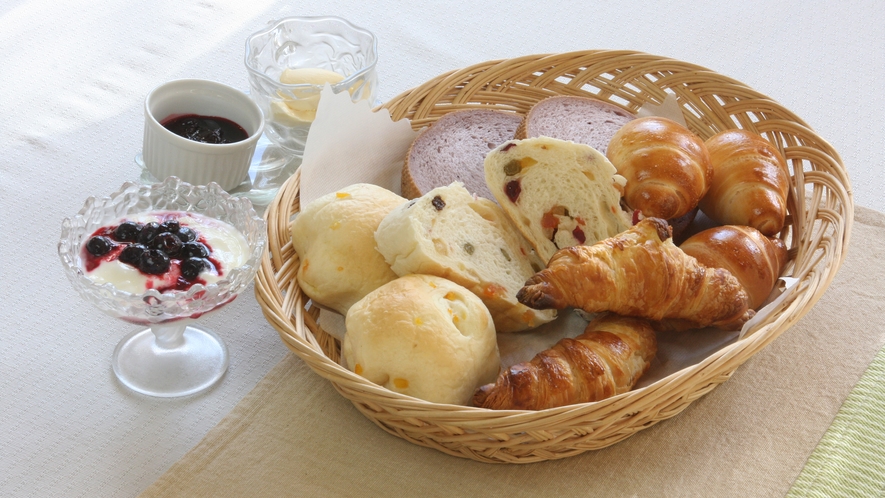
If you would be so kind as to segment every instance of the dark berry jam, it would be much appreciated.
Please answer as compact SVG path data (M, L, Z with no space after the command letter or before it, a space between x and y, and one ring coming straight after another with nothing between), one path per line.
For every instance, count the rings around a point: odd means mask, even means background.
M162 121L161 125L173 133L193 141L212 144L223 144L239 142L248 138L248 133L238 124L225 118L214 116L206 116L191 114L184 115L171 115Z

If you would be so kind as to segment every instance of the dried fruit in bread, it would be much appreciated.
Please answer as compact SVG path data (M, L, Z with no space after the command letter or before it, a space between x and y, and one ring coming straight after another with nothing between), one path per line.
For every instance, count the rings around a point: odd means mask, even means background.
M631 224L631 217L620 207L621 189L625 180L617 174L613 165L599 152L587 145L545 137L509 141L490 152L485 161L486 182L503 209L545 262L559 249L576 245L591 244L627 229Z

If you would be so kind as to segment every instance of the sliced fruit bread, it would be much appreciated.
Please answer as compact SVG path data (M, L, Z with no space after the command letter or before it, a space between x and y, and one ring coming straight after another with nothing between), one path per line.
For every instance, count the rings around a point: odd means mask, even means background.
M487 184L504 211L534 248L545 264L558 249L578 245L589 245L624 231L631 226L631 216L621 208L620 202L625 179L616 173L615 167L598 151L587 145L545 137L509 141L489 153L484 164Z
M450 185L433 189L424 195L395 208L380 224L375 234L376 247L397 275L426 274L445 278L464 286L478 296L491 312L497 332L512 332L532 328L555 319L556 314L550 310L533 310L516 301L516 294L526 280L544 267L529 245L512 225L499 206L492 201L472 194L459 182Z

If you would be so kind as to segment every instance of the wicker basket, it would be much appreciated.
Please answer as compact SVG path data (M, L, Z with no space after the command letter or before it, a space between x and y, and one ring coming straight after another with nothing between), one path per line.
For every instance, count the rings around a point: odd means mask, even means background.
M788 109L734 80L691 64L642 53L622 51L583 51L552 55L538 55L488 62L448 73L400 95L384 105L395 119L409 118L415 130L422 128L448 112L468 108L493 108L524 114L535 102L552 95L588 95L614 103L635 112L646 102L660 104L668 93L677 96L689 127L704 139L723 129L739 127L761 133L781 150L790 164L793 184L789 202L788 225L781 235L790 248L790 263L785 273L800 279L797 290L768 321L757 325L746 337L714 353L699 364L684 369L642 388L602 401L538 411L498 411L426 402L383 389L338 365L340 344L316 325L317 309L309 306L296 281L297 257L290 242L289 221L299 208L299 173L289 179L267 210L269 246L256 280L256 295L266 317L287 346L381 428L414 443L483 462L527 463L562 458L611 445L684 410L689 404L728 379L736 368L791 326L811 308L832 281L845 256L853 218L853 201L846 171L837 152Z

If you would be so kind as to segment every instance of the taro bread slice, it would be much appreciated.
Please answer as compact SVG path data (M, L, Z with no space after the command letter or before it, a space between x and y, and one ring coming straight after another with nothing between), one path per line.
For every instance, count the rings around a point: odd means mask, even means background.
M495 199L486 186L483 170L483 160L490 150L513 138L522 118L514 113L484 109L471 109L450 112L420 133L411 146L406 158L402 173L401 187L403 196L409 199L419 197L437 187L446 186L456 181L461 182L469 192L488 199Z
M506 142L488 154L485 163L486 179L491 190L510 219L529 241L546 264L557 250L577 245L590 245L624 231L631 226L631 216L621 208L620 203L623 187L626 181L604 155L587 145L545 137Z
M448 186L435 188L426 194L397 207L384 218L375 233L375 240L378 250L396 274L401 276L414 273L439 276L455 282L467 288L481 299L491 313L497 332L512 332L533 328L556 318L555 310L532 310L516 300L516 295L527 279L544 267L529 245L512 225L499 206L490 200L472 195L462 184L456 182Z
M589 145L604 155L612 136L626 123L636 118L633 114L615 105L593 98L573 96L553 96L540 101L533 106L518 129L515 138L520 139L545 136Z

